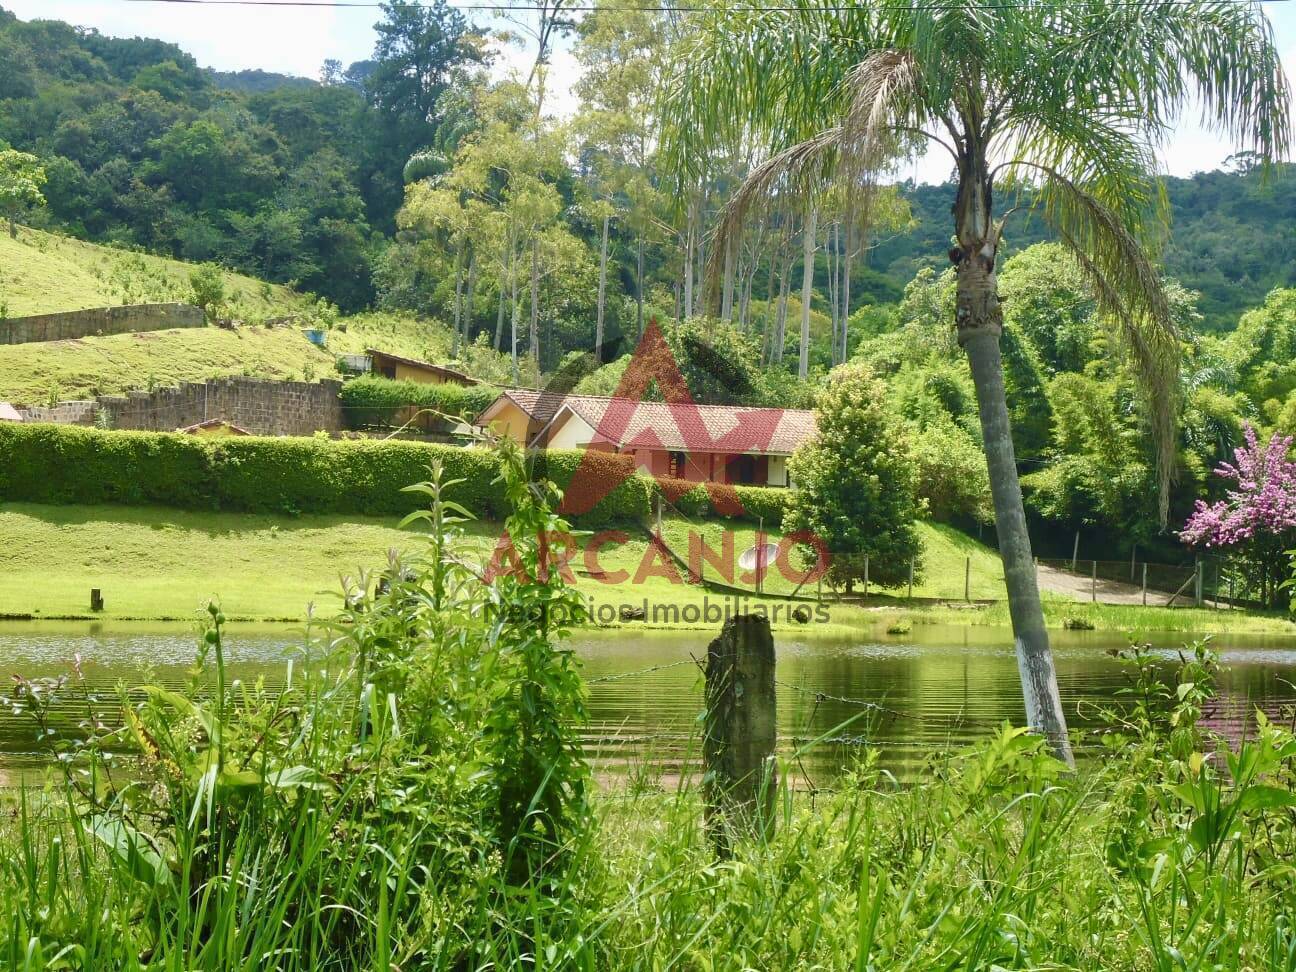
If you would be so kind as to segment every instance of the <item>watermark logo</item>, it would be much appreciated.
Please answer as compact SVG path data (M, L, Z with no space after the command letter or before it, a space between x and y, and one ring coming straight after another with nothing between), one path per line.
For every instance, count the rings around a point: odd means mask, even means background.
M637 473L650 476L662 501L673 506L701 487L706 493L706 504L727 520L749 519L734 478L746 479L745 485L766 485L770 463L786 461L789 411L776 407L702 405L696 402L664 332L654 319L647 325L611 398L573 394L578 381L601 363L604 348L555 374L545 388L529 399L530 440L527 444L537 476L547 474L546 452L552 448L579 448L583 453L564 490L560 513L573 518L590 512ZM560 534L540 538L540 571L576 584L578 572L598 584L626 588L659 580L674 585L703 584L734 605L763 591L769 578L781 578L796 593L825 575L832 559L826 544L807 532L797 532L775 538L758 530L754 544L740 552L737 532L731 528L701 531L690 526L667 540L660 515L648 529L645 551L634 566L612 552L633 538L626 529L608 529L580 535ZM710 346L698 342L688 348L689 366L739 399L738 371ZM506 534L495 547L487 577L519 572L523 566ZM646 621L658 615L679 616L694 605L645 604L630 614ZM609 605L591 603L591 617L598 621ZM801 416L792 425L803 434L807 424ZM663 401L648 398L654 383Z

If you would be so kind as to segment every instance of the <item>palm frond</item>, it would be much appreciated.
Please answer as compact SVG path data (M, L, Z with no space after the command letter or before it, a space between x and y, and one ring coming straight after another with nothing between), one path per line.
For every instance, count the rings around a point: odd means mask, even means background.
M1181 391L1179 339L1160 276L1141 243L1112 208L1058 171L1037 163L1017 163L1029 166L1044 175L1035 204L1073 256L1094 289L1101 312L1116 325L1117 333L1140 378L1140 389L1151 430L1160 486L1159 512L1163 526L1167 519L1170 487L1175 471L1177 421Z

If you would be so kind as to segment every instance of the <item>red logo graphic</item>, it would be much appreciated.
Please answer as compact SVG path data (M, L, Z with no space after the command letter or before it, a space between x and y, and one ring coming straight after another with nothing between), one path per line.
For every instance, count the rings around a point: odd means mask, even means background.
M587 512L635 472L628 463L613 468L595 458L603 442L624 453L659 454L671 451L732 457L768 452L785 413L785 409L745 407L717 410L696 404L660 327L653 319L646 328L613 397L597 421L594 442L588 448L565 493L561 512L569 516ZM668 500L672 502L702 484L716 512L734 517L745 512L732 485L712 480L690 480L685 476L674 477L650 466L649 471ZM666 402L646 402L645 396L654 380ZM719 429L721 414L733 424ZM670 443L662 435L674 432Z

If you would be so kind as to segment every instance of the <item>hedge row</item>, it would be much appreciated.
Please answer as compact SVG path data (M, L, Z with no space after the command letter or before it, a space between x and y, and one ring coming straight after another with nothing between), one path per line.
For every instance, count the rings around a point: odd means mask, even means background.
M444 414L470 418L480 413L498 397L499 391L495 386L481 385L468 387L452 384L428 384L402 380L397 381L379 377L360 377L347 382L343 385L339 396L341 403L355 423L370 423L383 420L390 414L406 406L433 409Z
M441 458L447 479L463 479L451 496L482 518L497 519L507 514L496 454L484 449L398 441L249 437L207 438L168 433L108 431L65 425L0 423L0 499L57 504L155 504L183 508L250 512L404 514L418 507L421 496L401 491L403 486L426 479L430 459ZM552 450L534 456L533 475L553 480L564 489L575 519L586 526L647 519L661 485L635 472L631 456L594 451ZM745 520L781 523L789 490L737 485L733 490ZM705 487L696 485L674 503L688 515L716 512Z
M212 439L168 433L109 431L62 425L0 423L0 499L59 504L157 504L189 509L210 509L250 512L404 514L420 506L421 496L401 491L403 486L426 479L430 459L441 458L447 479L463 479L451 496L482 518L499 518L507 512L495 454L484 449L396 441L242 437ZM645 519L649 514L651 484L638 476L627 476L629 456L601 455L585 460L603 491L596 489L579 519L586 525ZM547 452L540 473L567 488L585 453ZM604 495L608 483L618 484Z
M734 518L758 523L763 520L766 526L779 527L792 496L791 489L746 485L720 487L731 493L740 511ZM726 515L726 508L733 508L727 503L717 503L712 490L701 484L692 486L680 480L666 480L661 485L661 490L669 497L675 497L671 504L687 516L710 515Z

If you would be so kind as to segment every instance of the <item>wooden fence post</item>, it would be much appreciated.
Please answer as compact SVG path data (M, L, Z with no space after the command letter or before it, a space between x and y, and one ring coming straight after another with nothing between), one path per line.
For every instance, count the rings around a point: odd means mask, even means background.
M1097 563L1095 559L1091 563L1091 599L1092 603L1097 603L1096 589L1097 573Z
M1142 602L1143 606L1147 606L1147 562L1144 561L1142 571Z
M908 569L908 592L907 599L911 601L913 597L913 586L914 578L915 558L911 556Z
M90 596L90 610L93 612L102 612L104 609L104 600L102 596L101 589L91 589Z
M969 556L965 558L965 601L970 602L970 564L971 558Z
M1071 569L1073 573L1076 571L1077 565L1078 551L1080 536L1080 532L1076 530L1073 548L1073 554L1071 564Z
M1194 588L1194 602L1196 607L1202 607L1203 603L1203 571L1201 558L1198 556L1195 567Z
M869 555L865 553L863 565L863 588L862 603L867 602L869 582Z
M703 741L705 816L706 830L720 856L729 857L734 836L743 833L772 835L777 787L777 770L774 753L776 740L775 652L768 617L747 613L727 619L720 635L708 645L705 679L706 706Z

